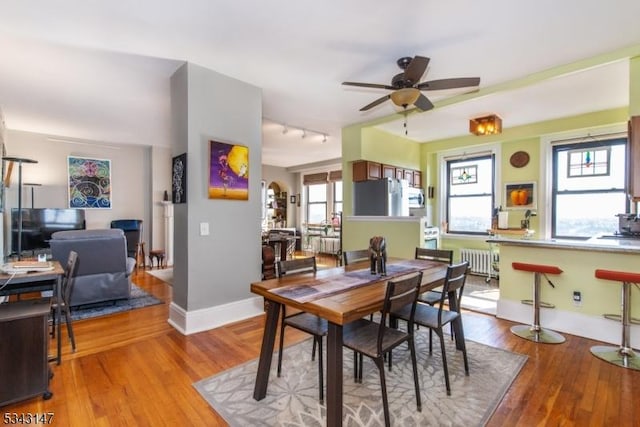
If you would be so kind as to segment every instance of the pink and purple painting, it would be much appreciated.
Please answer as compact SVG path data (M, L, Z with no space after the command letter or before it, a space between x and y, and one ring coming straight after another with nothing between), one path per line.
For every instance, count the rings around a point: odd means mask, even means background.
M248 147L240 145L229 144L215 141L210 141L210 170L208 190L208 199L248 200L248 172L249 168L248 151Z

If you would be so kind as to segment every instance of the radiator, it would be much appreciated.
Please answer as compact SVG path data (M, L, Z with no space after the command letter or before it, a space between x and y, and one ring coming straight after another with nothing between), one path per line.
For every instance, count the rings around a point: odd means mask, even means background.
M462 262L468 261L470 265L471 271L473 274L486 275L488 276L495 273L491 266L493 262L498 263L498 253L493 253L489 250L471 249L464 248L460 250Z

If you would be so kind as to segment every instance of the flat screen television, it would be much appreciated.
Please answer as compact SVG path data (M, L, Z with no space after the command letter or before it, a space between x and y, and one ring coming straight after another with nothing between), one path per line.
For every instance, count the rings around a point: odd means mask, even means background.
M22 251L35 251L49 248L49 241L53 233L57 231L83 229L85 229L85 211L81 209L32 208L22 208L22 242L21 247ZM19 212L17 208L13 208L11 212L11 224L12 234L11 245L13 254L18 252L18 231Z

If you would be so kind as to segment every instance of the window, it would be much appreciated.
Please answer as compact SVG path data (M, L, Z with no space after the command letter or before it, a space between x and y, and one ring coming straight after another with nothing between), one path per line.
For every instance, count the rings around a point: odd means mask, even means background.
M333 183L333 212L337 214L338 213L343 211L343 202L342 181L337 181Z
M446 200L446 215L448 226L448 232L455 233L486 234L487 230L491 228L491 219L494 205L495 171L494 158L492 154L446 161L446 177L447 181Z
M306 186L307 192L307 222L313 224L318 224L327 220L327 186L326 182L321 184L313 184Z
M553 147L552 208L552 237L565 238L587 238L599 233L612 233L618 229L618 220L615 214L627 212L626 185L626 138L614 139L573 144L557 145Z

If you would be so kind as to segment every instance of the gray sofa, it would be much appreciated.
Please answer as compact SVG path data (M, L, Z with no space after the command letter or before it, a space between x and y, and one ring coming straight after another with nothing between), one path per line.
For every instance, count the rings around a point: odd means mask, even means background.
M123 231L119 229L97 229L93 230L79 230L61 231L53 233L50 243L53 259L58 261L64 266L71 250L78 252L78 268L70 300L70 305L75 306L129 298L131 289L131 274L135 266L135 259L127 257L127 248L126 241Z

